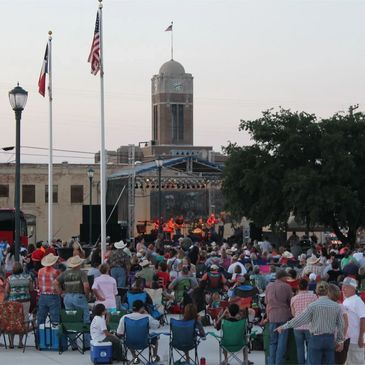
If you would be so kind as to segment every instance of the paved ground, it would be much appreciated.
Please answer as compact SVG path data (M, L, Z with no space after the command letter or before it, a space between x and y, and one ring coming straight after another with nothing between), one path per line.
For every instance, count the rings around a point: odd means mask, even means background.
M24 355L20 349L6 350L2 345L0 348L0 364L29 365L51 365L55 364L70 365L90 365L90 353L87 352L83 355L77 352L67 351L60 355L56 352L46 351L38 351L32 346L27 348ZM217 341L212 336L208 336L206 341L202 341L199 346L199 357L206 357L206 365L219 365L219 354ZM161 358L161 364L168 364L168 336L161 336L159 350L159 354ZM253 352L249 355L249 359L257 365L264 365L264 352ZM205 327L206 331L213 331L212 327ZM238 364L234 361L230 361L230 365ZM161 332L166 331L167 327L165 329L161 329Z

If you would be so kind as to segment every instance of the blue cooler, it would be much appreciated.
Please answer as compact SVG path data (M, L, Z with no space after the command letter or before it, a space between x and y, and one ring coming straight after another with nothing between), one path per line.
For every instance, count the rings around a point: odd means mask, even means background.
M47 326L43 324L39 325L39 349L42 350L46 350L57 351L59 350L60 330L58 325L53 325Z
M91 361L95 364L108 364L112 363L112 343L110 342L104 342L90 341L90 357Z

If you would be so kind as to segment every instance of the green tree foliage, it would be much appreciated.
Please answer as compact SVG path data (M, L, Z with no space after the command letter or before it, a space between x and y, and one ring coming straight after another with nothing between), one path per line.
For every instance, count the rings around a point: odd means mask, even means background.
M314 114L281 109L276 112L272 110L264 111L261 118L251 121L241 120L240 129L249 132L253 143L243 147L231 143L224 149L229 157L224 170L224 192L227 208L235 215L243 215L262 226L285 227L291 213L301 220L307 223L308 227L318 224L331 226L343 242L354 244L357 228L365 224L365 117L363 113L336 114L330 118L318 120ZM347 228L347 235L342 235L341 228Z

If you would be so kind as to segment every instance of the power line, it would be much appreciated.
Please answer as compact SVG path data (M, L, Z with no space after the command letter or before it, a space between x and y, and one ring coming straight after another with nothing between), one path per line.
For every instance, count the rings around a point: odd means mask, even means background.
M76 156L68 155L55 155L52 157L63 158L71 158L85 159L89 160L93 157ZM46 154L27 153L22 153L22 155L29 156L47 157L49 156ZM10 152L0 151L0 153L7 155L14 155L14 153Z

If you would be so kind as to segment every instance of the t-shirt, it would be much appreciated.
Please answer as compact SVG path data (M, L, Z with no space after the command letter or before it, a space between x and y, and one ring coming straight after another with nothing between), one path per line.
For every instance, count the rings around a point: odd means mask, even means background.
M153 317L148 314L136 312L132 312L134 313L127 314L121 318L117 329L117 333L120 334L124 334L124 319L127 318L134 320L138 320L147 317L149 321L149 329L156 329L159 327L160 323L159 321L154 319Z
M107 329L105 318L100 316L95 316L92 321L90 327L90 333L92 340L99 342L102 342L106 337L104 333Z
M348 328L348 335L350 339L350 344L358 344L358 339L360 331L360 319L365 317L365 305L361 298L356 295L352 295L354 296L349 297L344 300L343 304L348 314L348 319L349 323Z
M235 271L236 266L240 266L241 268L241 273L239 274L243 275L247 273L247 271L245 267L242 263L238 262L233 262L235 263L232 263L229 267L227 271L229 272L227 273L233 274Z
M103 296L105 300L103 301L96 301L96 304L100 303L104 304L107 309L111 309L116 308L116 301L115 297L118 293L116 280L112 277L108 275L102 275L96 278L95 279L92 288L96 290L100 293L99 294Z
M69 293L84 294L84 290L83 283L88 283L88 281L87 276L85 272L81 270L77 270L69 269L61 274L58 279L59 282L61 286L63 286L66 293Z

